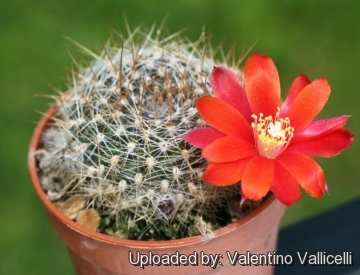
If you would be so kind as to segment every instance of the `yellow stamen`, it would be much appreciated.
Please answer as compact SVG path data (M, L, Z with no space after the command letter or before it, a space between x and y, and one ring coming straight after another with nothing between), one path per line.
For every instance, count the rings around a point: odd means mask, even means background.
M290 120L288 117L284 118L280 118L280 110L278 107L274 120L272 116L268 116L264 118L262 112L258 116L254 114L251 116L254 120L254 122L250 124L253 129L255 141L256 146L260 155L271 159L275 159L279 155L287 148L292 137L294 132L294 128L290 126Z

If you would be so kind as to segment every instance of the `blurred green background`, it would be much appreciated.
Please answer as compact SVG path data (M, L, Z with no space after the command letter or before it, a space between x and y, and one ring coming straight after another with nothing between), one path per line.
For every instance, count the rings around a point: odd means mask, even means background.
M181 0L175 1L153 0L98 0L94 1L76 0L47 1L1 0L0 7L0 131L3 139L0 145L0 161L1 181L0 204L1 213L0 230L0 274L75 274L64 246L50 227L42 205L33 191L26 166L28 144L36 123L41 115L33 110L44 112L52 102L48 99L33 96L36 94L55 94L48 84L64 90L65 68L72 65L64 45L76 53L76 48L63 37L67 35L87 47L101 46L101 42L106 42L112 28L125 32L123 17L125 12L132 28L142 25L151 26L156 20L159 24L169 11L167 27L171 33L186 28L185 35L196 40L204 26L208 33L214 34L213 44L217 45L225 37L224 49L228 50L236 40L236 51L240 54L258 40L254 50L271 56L278 67L284 95L292 81L299 73L306 73L311 79L326 76L331 84L332 94L320 117L332 117L344 114L352 114L348 127L359 137L360 97L359 77L360 71L360 10L358 2L349 0L340 1L322 0L306 1L300 0L286 1L248 0L244 1L226 0L219 1L207 0ZM356 141L353 147L334 159L319 161L325 171L331 196L326 195L320 201L304 195L302 200L288 209L282 222L283 227L336 207L360 196L359 146Z

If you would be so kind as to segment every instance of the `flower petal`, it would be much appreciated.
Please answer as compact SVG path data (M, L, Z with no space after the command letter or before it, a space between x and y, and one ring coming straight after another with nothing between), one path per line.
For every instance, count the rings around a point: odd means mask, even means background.
M306 86L296 98L289 110L286 117L289 117L291 126L294 127L295 134L300 132L304 130L314 119L322 109L329 97L330 93L330 87L327 80L323 78L319 78L321 79L317 79L310 84Z
M226 136L217 139L203 149L202 153L202 157L212 162L228 162L237 160L253 156L259 153L258 152L254 144L250 142L240 138L231 136Z
M251 126L241 113L227 103L221 100L214 97L205 96L197 100L195 104L201 116L210 126L223 133L229 135L234 136L245 139L249 141L253 141L253 132Z
M301 198L301 194L299 186L297 182L292 175L284 169L276 160L274 163L275 166L274 171L274 178L270 190L275 194L279 201L283 203L284 205L289 206Z
M268 56L255 53L255 54L248 58L244 68L245 87L249 103L253 114L259 115L261 112L266 116L270 115L274 116L277 111L277 109L280 105L280 83L277 70L272 60Z
M287 97L284 103L282 104L281 109L280 116L282 117L286 117L286 115L290 107L291 106L298 95L303 89L306 86L311 83L309 79L304 75L299 75L294 81L291 86L288 93Z
M297 152L285 152L277 157L276 161L280 163L298 182L306 192L310 195L314 197L319 198L324 194L326 185L324 173L322 169L319 164L309 157L301 153Z
M195 147L203 149L215 140L221 137L225 136L226 135L210 127L200 127L202 128L197 128L192 130L185 135L184 134L183 139Z
M245 196L247 198L255 201L260 199L265 196L268 192L270 188L273 181L274 171L274 160L263 157L257 155L250 159L246 166L242 176L241 187L242 192Z
M245 158L247 159L242 159L237 161L224 163L210 163L206 169L204 173L204 181L218 186L226 186L234 184L240 181L242 177L244 169L250 158Z
M232 71L227 69L223 67L214 67L210 75L210 83L216 97L226 102L232 106L236 109L251 123L251 111L250 106L247 99L245 90L240 82L238 77Z
M354 136L350 131L343 129L337 129L326 135L315 139L307 140L293 144L291 142L286 151L296 151L311 157L319 156L320 157L328 157L326 158L334 157L342 151L348 149L352 144L354 140Z
M340 129L344 127L349 117L348 115L345 115L337 117L328 119L320 120L316 120L310 123L310 124L305 130L300 133L299 133L292 138L291 143L296 143L302 141L320 137L325 135L337 129Z

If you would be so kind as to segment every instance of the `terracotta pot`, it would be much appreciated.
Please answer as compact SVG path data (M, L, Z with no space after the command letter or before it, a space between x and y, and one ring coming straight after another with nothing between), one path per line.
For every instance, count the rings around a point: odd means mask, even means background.
M276 249L279 222L286 208L273 195L258 208L242 219L215 232L215 236L212 240L205 242L200 236L168 241L136 241L116 238L95 232L81 226L63 215L52 203L47 197L42 188L37 174L36 161L34 154L40 145L41 135L55 110L53 106L41 120L35 130L30 146L28 164L33 185L38 195L45 206L52 225L57 233L66 245L71 256L73 263L78 274L91 275L137 274L143 272L147 274L249 274L256 274L269 275L273 273L273 266L269 265L249 266L244 266L235 261L232 265L228 256L233 257L235 253L244 254L249 253L258 255L263 254L273 253ZM221 254L222 258L220 258L215 269L205 263L210 254L215 257L216 254ZM138 257L138 252L142 255L158 254L152 258L156 263L142 267L138 266L146 260L145 256ZM189 264L185 265L186 261L181 259L189 256ZM156 265L161 257L166 261ZM166 265L167 258L172 265Z

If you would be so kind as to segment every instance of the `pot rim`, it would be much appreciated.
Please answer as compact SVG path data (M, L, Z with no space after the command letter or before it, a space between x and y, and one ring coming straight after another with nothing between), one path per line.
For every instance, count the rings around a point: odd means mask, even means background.
M35 129L29 146L28 161L28 167L33 186L35 190L48 212L54 216L64 224L73 230L87 237L110 244L119 245L136 248L166 248L173 247L175 248L190 245L200 244L206 242L201 235L174 240L154 241L145 241L122 239L93 231L84 227L67 217L59 210L55 206L48 198L42 188L37 172L35 153L38 148L40 143L41 135L47 124L56 110L56 106L52 105L42 117ZM215 235L213 239L219 237L235 230L239 227L249 222L259 214L267 209L276 199L275 195L271 194L269 198L258 207L242 218L226 226L214 231Z

